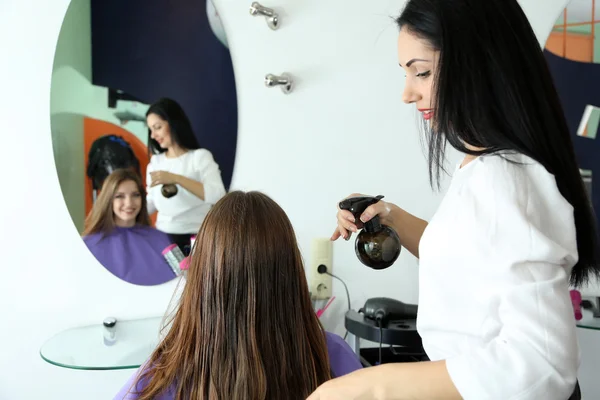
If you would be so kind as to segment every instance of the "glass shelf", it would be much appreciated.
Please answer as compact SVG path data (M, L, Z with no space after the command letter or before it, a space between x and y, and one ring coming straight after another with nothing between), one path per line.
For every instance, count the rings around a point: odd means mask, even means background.
M40 351L41 357L49 363L60 367L83 370L102 370L137 369L147 360L159 342L160 328L162 321L162 316L142 319L118 321L116 325L116 341L111 345L105 345L104 340L104 332L105 328L102 323L86 326L68 329L57 334L44 343ZM591 313L585 312L582 320L577 321L577 327L583 329L600 330L600 318L594 318Z
M600 318L594 318L591 314L589 315L584 314L583 318L581 320L577 321L577 327L580 328L594 330L600 330Z
M69 329L59 333L44 343L40 350L41 357L46 361L54 365L66 368L85 370L101 370L132 369L137 368L147 360L158 343L162 316L142 319L117 321L116 326L116 341L111 345L105 344L104 339L105 328L102 323Z

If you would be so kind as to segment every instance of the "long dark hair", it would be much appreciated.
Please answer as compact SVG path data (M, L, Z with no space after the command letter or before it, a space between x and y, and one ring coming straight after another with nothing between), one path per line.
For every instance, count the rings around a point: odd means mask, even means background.
M439 61L432 94L435 119L427 135L430 181L439 184L445 158L446 142L462 153L474 155L492 154L502 151L514 151L530 157L538 162L555 177L560 193L574 208L579 259L571 273L571 285L579 286L600 275L598 263L598 239L594 214L581 177L563 110L541 47L525 14L516 0L409 0L396 22L400 28L428 42L439 54ZM485 150L476 151L469 149L466 145Z
M175 100L168 98L161 98L150 106L146 113L146 117L151 114L156 115L168 123L171 135L171 140L182 148L188 150L192 150L200 148L199 144L193 131L192 126L184 110ZM148 146L150 155L164 152L167 150L160 147L157 141L151 138L151 130L148 128Z
M168 332L148 361L148 367L139 378L139 382L149 382L140 392L140 400L152 399L174 385L175 399L197 399L258 400L275 399L304 400L322 383L331 378L325 333L312 307L302 259L291 223L283 210L271 199L260 192L229 192L213 206L201 227L192 252L186 285Z

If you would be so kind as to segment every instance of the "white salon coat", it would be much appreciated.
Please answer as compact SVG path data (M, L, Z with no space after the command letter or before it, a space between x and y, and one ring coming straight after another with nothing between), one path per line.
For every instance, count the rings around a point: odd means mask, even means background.
M167 158L165 153L153 155L147 168L147 200L149 214L158 211L156 226L160 231L172 234L196 234L210 208L226 193L218 164L214 160L211 152L205 149L191 150L176 158ZM161 170L184 176L203 183L204 187L205 198L204 201L178 184L178 194L170 198L165 198L161 192L162 185L151 187L151 172Z
M479 157L455 172L449 189L438 210L426 229L420 243L418 330L423 340L424 348L431 360L446 360L449 376L465 400L567 400L574 389L580 358L574 314L569 294L569 275L578 258L573 208L559 193L555 180L540 164L525 156L513 154L504 156L492 155ZM526 165L510 163L506 158Z

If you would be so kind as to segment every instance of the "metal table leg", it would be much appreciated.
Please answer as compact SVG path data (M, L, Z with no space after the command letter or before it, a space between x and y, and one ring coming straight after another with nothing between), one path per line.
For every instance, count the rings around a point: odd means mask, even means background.
M357 357L360 356L360 338L350 332L348 332L348 334L347 339L348 343L357 356Z

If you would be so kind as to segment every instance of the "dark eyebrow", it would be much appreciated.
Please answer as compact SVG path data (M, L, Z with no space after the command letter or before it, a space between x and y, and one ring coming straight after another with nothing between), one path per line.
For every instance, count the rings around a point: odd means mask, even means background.
M420 59L414 58L407 62L406 65L407 68L411 66L414 62L429 62L429 61L424 59ZM399 65L402 67L402 66L400 63Z

